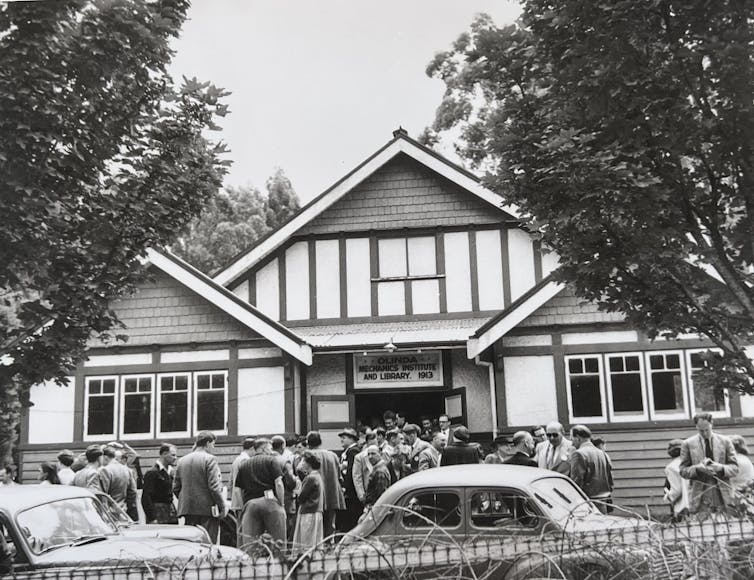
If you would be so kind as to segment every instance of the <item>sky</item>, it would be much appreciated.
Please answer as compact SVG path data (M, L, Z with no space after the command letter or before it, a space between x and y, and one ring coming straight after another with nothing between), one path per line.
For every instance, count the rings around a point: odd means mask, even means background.
M468 28L476 13L488 13L498 25L512 23L519 13L518 3L508 0L378 0L194 0L181 38L173 45L177 52L170 69L175 79L196 77L232 92L225 100L232 112L222 122L221 138L228 144L233 165L224 183L233 186L253 185L261 189L276 167L282 167L303 203L314 198L392 138L392 131L401 126L414 138L431 122L444 90L443 82L427 77L424 71L436 52L447 50L455 39Z

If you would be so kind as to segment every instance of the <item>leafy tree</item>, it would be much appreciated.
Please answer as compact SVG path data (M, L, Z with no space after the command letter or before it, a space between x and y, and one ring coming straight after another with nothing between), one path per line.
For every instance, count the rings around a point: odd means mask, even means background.
M119 323L107 304L114 298L130 292L143 273L139 260L147 247L168 244L219 188L225 169L224 146L203 138L203 130L216 128L213 119L226 113L222 90L188 79L177 89L165 69L173 54L168 43L178 36L190 2L186 0L68 0L64 2L17 2L0 4L0 184L0 297L3 301L0 346L6 355L0 364L0 459L7 456L18 421L20 406L28 401L28 385L47 379L63 380L83 355L89 337L107 333Z
M754 369L743 348L751 343L754 318L753 264L754 252L754 135L752 50L754 46L754 3L742 1L608 0L598 3L575 0L526 0L519 23L499 29L486 17L480 17L449 51L436 56L427 73L444 81L447 88L433 127L434 134L461 129L461 153L485 173L488 184L521 208L562 261L557 277L574 285L581 297L598 302L604 310L619 311L651 335L704 334L723 350L724 357L710 357L706 382L754 393Z
M299 209L299 201L290 181L285 175L282 169L278 169L266 182L267 195L265 196L254 187L227 188L214 197L200 215L190 223L185 234L175 244L173 250L197 268L208 273L218 269L244 250L256 240L280 225Z

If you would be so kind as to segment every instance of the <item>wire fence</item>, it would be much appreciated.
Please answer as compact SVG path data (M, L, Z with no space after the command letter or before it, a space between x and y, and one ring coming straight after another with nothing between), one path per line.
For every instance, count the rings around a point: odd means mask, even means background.
M344 543L333 537L306 551L284 549L273 542L261 540L243 547L248 556L245 560L223 558L219 551L214 557L199 561L191 558L171 561L134 559L95 565L71 565L10 573L7 578L17 580L148 580L176 579L189 580L324 580L446 578L482 580L493 579L558 578L565 579L612 580L702 578L734 580L754 579L754 524L751 519L711 517L706 520L672 524L616 518L614 526L587 531L574 531L546 529L536 533L501 533L493 535L455 535L435 526L422 535L369 538L354 538Z

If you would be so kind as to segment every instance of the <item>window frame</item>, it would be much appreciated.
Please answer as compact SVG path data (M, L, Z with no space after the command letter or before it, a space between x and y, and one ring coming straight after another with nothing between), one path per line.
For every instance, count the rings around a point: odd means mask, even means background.
M603 358L603 354L590 354L580 354L564 355L564 365L566 390L569 418L569 422L586 424L589 423L603 423L607 422L607 405L605 389L605 380ZM569 368L569 361L575 359L584 359L586 358L596 358L598 362L598 373L602 415L598 416L583 417L574 415L571 384L571 374Z
M644 352L647 388L647 397L649 408L650 420L664 420L685 419L689 419L689 387L685 361L685 349L676 350L670 349L668 350L652 350ZM654 407L653 385L652 378L652 370L649 357L657 355L678 355L680 362L679 368L681 375L683 405L683 409L679 412L656 411Z
M377 262L375 270L375 275L370 281L376 291L376 310L378 316L401 316L412 315L416 313L413 297L414 293L413 282L432 281L437 281L437 308L427 312L422 310L421 314L437 314L442 312L442 302L441 297L444 290L443 286L445 282L444 262L438 254L439 246L436 234L423 233L410 235L389 235L379 236L375 238ZM406 274L401 276L382 276L380 272L381 263L380 256L380 244L381 240L402 240L405 256ZM422 238L431 239L434 250L434 274L411 274L410 244L409 240ZM402 313L390 312L381 312L380 305L380 284L401 283L404 297Z
M430 530L430 533L436 529L443 531L439 533L446 533L450 534L462 532L467 529L467 513L465 505L465 493L463 489L448 487L441 487L437 488L428 488L414 489L404 495L398 504L402 506L399 526L404 530L411 532L417 530ZM432 494L439 495L444 493L452 493L457 497L458 501L459 520L458 524L452 527L448 527L437 524L427 524L423 519L419 518L422 526L409 526L405 524L405 518L411 514L408 505L411 498L421 495Z
M113 440L117 438L117 432L119 428L119 415L120 411L119 406L119 387L120 375L91 375L85 376L84 387L84 405L83 414L84 418L83 433L83 441ZM89 386L92 381L104 381L107 380L113 380L115 384L115 391L112 395L113 401L113 429L111 433L90 435L88 433L89 421L90 399L91 395L89 391ZM93 395L96 397L101 395Z
M193 377L191 372L169 372L159 373L156 375L157 395L155 419L155 431L158 438L167 438L190 437L193 426L193 402L194 396ZM187 378L187 389L186 393L187 403L186 431L161 431L161 416L162 406L160 385L161 387L161 379L165 377L176 377L183 376Z
M193 403L192 410L198 410L198 397L199 393L198 382L198 378L203 375L209 375L222 374L224 378L224 386L223 390L224 396L224 428L220 430L206 430L218 436L227 435L228 431L228 392L229 388L228 369L223 370L210 370L194 371L192 383L193 397ZM200 431L197 425L198 413L192 412L192 425L193 433L196 434Z
M722 354L722 350L718 348L696 348L684 350L684 361L687 367L687 384L689 400L689 412L692 416L697 413L694 389L691 359L692 354L703 353L709 351ZM731 416L730 401L730 394L728 389L724 389L725 410L721 411L698 411L701 412L710 412L713 418L728 418Z
M608 408L609 422L614 423L638 421L644 421L649 420L648 390L645 361L641 351L631 351L627 352L604 353L604 368ZM641 390L643 413L635 413L621 412L618 414L614 411L614 407L610 361L610 357L624 357L624 361L626 356L636 356L639 360L639 372L641 384Z
M542 524L544 517L538 506L529 493L520 489L505 487L478 486L476 487L466 487L466 494L465 503L469 508L467 522L469 532L474 530L480 533L489 533L493 531L497 534L509 531L511 536L524 534L529 535L541 533ZM477 493L486 493L491 494L496 493L510 495L514 495L523 499L534 509L537 520L536 524L532 526L528 526L521 524L513 526L501 526L483 527L475 524L473 519L474 515L471 509L473 496Z
M120 409L118 416L118 429L120 439L127 440L133 440L150 438L154 438L155 430L155 396L156 392L155 385L155 377L154 373L142 373L138 374L128 374L120 375L119 389ZM150 432L125 434L125 398L127 394L125 391L125 381L128 379L136 379L138 389L138 379L149 378L151 381L151 399L149 412L150 414Z

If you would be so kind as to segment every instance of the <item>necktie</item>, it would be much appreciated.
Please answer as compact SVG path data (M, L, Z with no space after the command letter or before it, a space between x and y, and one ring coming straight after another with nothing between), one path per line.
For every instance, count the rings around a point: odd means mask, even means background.
M704 438L705 444L705 453L706 457L712 460L713 459L713 455L712 451L711 442L709 438Z
M548 451L548 455L546 465L547 463L547 469L551 470L554 466L555 451L555 447L551 443Z

